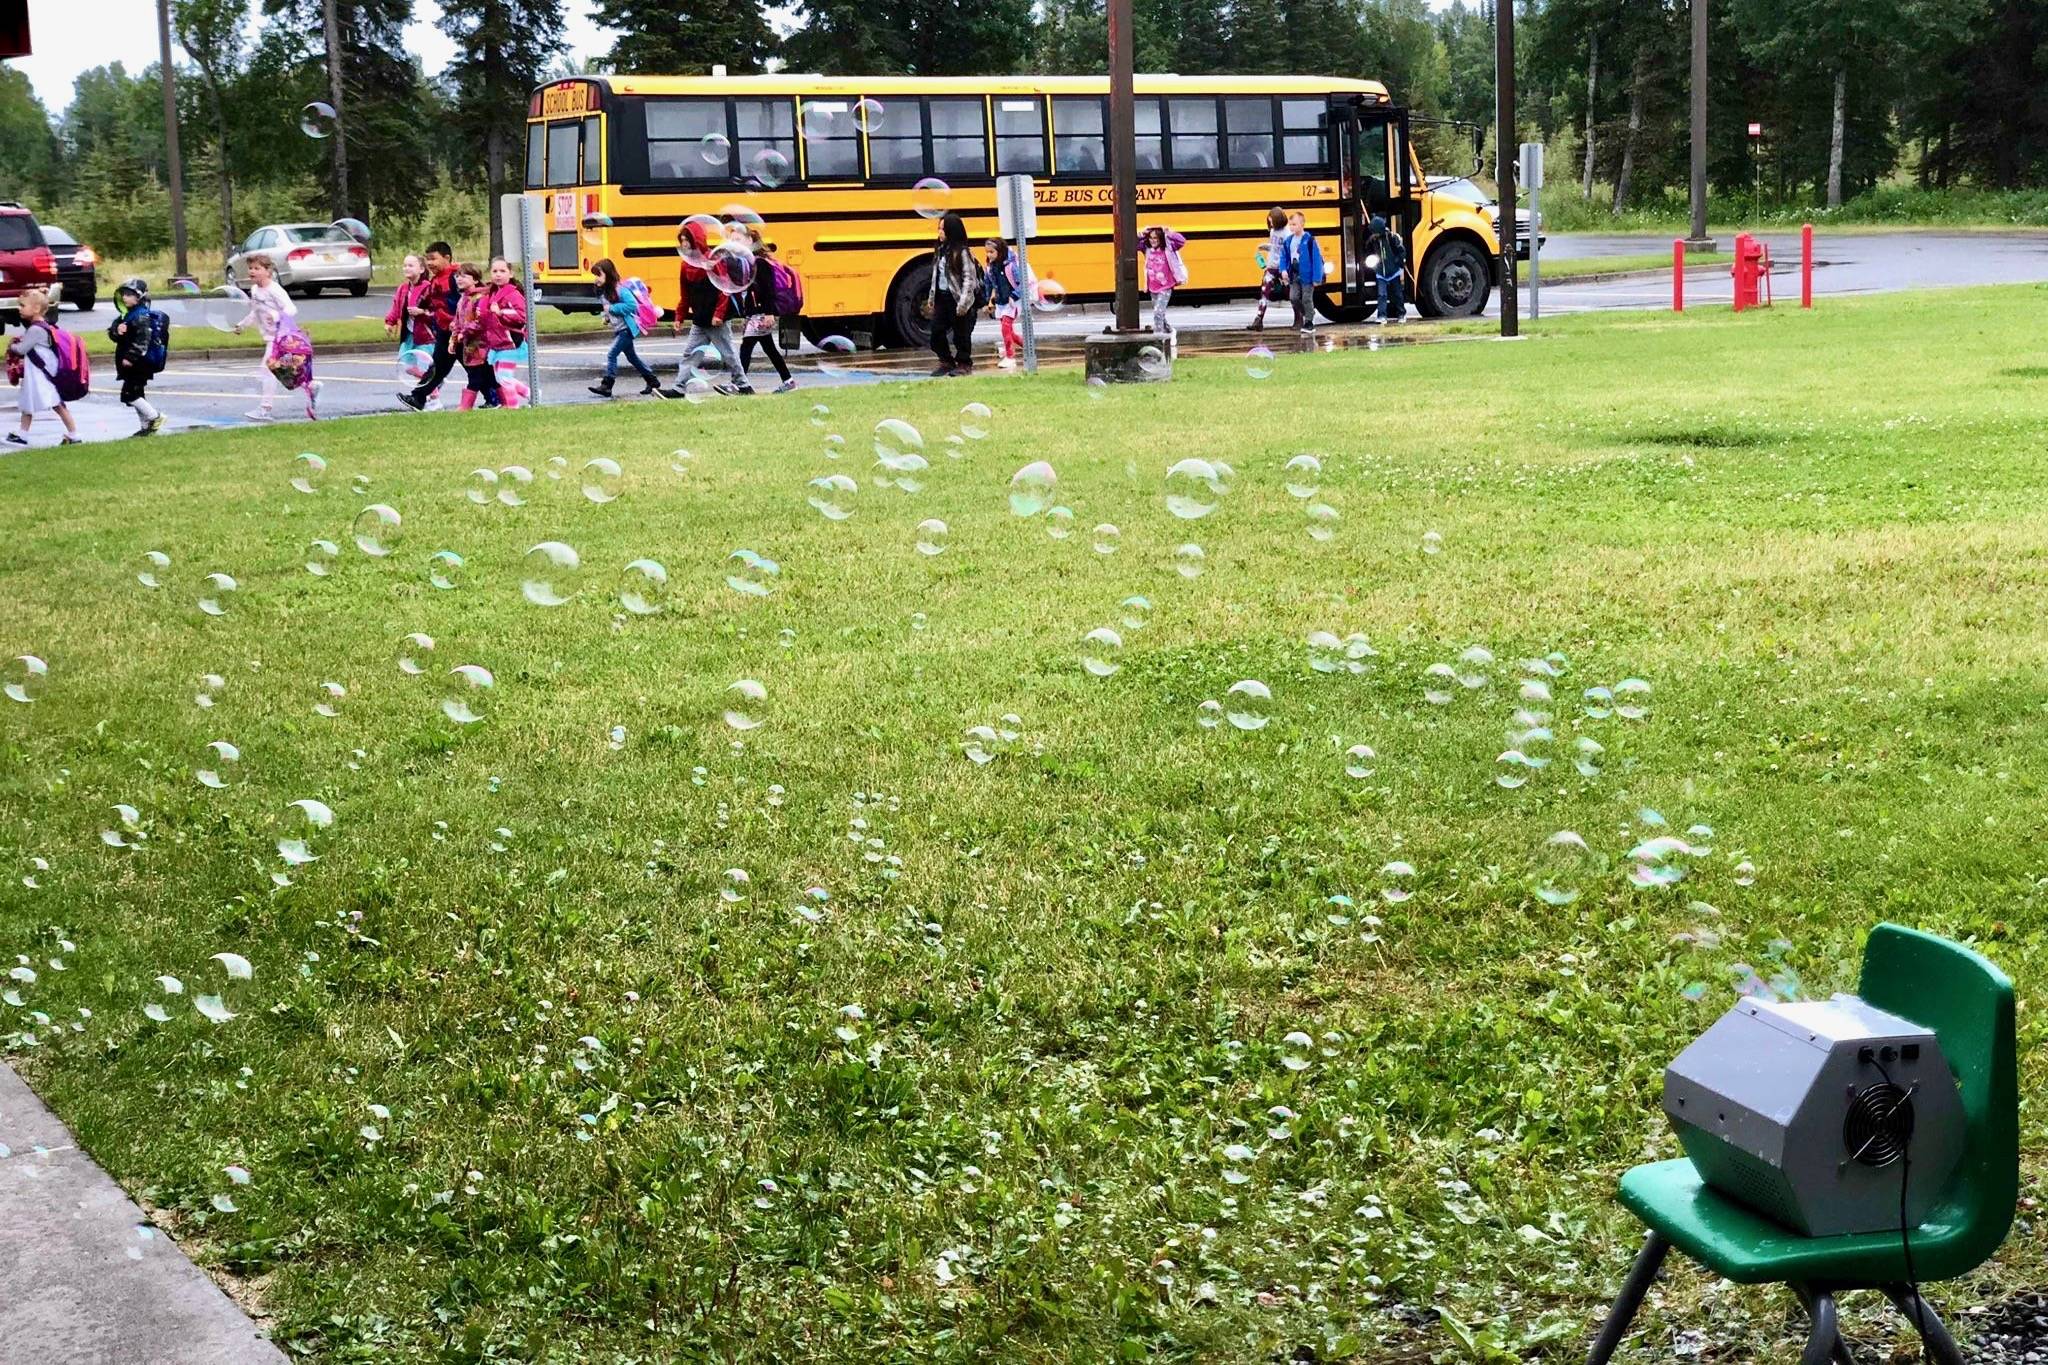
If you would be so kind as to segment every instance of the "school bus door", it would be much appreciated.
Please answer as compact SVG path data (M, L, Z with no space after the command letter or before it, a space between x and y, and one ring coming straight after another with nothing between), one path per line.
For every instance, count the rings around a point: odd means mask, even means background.
M1371 104L1355 97L1332 112L1338 152L1343 220L1344 302L1348 309L1377 304L1378 290L1374 271L1364 264L1371 219L1380 216L1399 229L1409 246L1411 270L1415 259L1414 234L1420 221L1421 200L1409 148L1410 128L1408 110L1388 104Z

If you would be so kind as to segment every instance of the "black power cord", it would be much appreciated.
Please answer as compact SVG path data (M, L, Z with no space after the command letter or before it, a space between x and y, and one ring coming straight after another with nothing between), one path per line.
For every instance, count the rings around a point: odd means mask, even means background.
M1897 1158L1901 1164L1900 1207L1899 1219L1903 1261L1906 1274L1908 1292L1912 1295L1914 1327L1925 1342L1924 1304L1919 1291L1911 1252L1908 1195L1910 1176L1910 1142L1913 1129L1910 1102L1917 1085L1901 1092L1892 1079L1882 1061L1872 1056L1872 1061L1883 1078L1885 1088L1898 1097L1879 1119L1876 1129L1862 1146L1866 1148L1883 1136L1897 1141ZM1902 1110L1906 1121L1901 1125L1894 1125L1890 1120ZM1862 1152L1860 1148L1854 1159L1861 1159ZM1865 1090L1859 1101L1872 1092ZM1888 1164L1888 1159L1873 1164Z

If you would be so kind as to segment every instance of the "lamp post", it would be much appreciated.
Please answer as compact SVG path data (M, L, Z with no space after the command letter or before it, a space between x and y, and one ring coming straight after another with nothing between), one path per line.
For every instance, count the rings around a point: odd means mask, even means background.
M1496 17L1497 107L1496 149L1499 213L1498 233L1502 256L1502 282L1500 316L1500 336L1518 336L1516 168L1508 150L1517 146L1515 111L1514 38L1514 0L1495 0Z

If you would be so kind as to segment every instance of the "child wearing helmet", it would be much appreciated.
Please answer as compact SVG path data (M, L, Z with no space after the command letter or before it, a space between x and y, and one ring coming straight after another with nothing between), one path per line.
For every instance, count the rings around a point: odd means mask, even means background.
M168 330L167 321L160 329L156 319L163 316L153 311L146 281L136 276L123 281L116 291L117 317L107 331L115 346L115 369L121 381L120 401L136 413L140 426L133 436L144 437L156 434L165 425L165 417L147 400L145 393L148 382L162 369Z

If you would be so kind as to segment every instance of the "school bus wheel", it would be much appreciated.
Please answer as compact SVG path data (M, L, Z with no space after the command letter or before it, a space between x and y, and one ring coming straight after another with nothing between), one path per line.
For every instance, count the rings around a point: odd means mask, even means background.
M930 342L930 297L932 262L928 255L911 260L899 271L889 291L885 322L886 340L890 343L914 349L924 349Z
M1341 324L1351 324L1361 322L1371 315L1373 308L1372 304L1342 302L1340 293L1336 290L1322 290L1315 295L1316 311L1329 322Z
M1448 234L1429 250L1418 280L1418 308L1425 316L1452 318L1476 316L1483 312L1490 292L1491 276L1489 260L1476 239L1463 234Z

